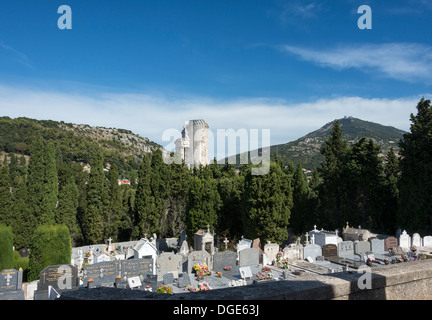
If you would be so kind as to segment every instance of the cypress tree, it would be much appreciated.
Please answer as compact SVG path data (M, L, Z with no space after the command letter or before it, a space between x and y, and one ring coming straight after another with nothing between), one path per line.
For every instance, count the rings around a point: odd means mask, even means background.
M0 224L0 270L13 268L14 267L13 260L13 239L12 228L3 224Z
M68 175L65 181L61 187L59 193L58 207L56 211L56 224L63 224L67 226L71 234L71 238L74 239L74 242L82 237L81 236L77 218L78 203L79 195L79 191L74 178L72 175Z
M154 205L153 203L151 187L150 186L151 178L150 155L145 154L138 173L138 179L139 179L134 203L135 221L136 230L135 231L135 236L143 237L145 233L150 235L151 231L148 221Z
M82 219L82 227L84 238L87 244L102 243L104 235L103 204L103 197L105 185L105 175L103 169L103 156L101 150L97 150L92 157L90 164L91 166L91 170L87 186L87 206Z
M288 238L287 226L288 227L291 210L293 204L292 193L292 183L291 179L282 169L279 164L271 161L269 173L262 175L253 175L250 169L245 177L242 215L243 219L244 229L245 236L252 239L258 237L263 241L269 241L276 242L280 244Z
M409 232L428 233L432 226L432 161L432 112L431 101L422 98L417 106L417 115L411 114L410 121L411 121L410 132L404 134L400 142L400 164L401 174L399 182L399 202L397 218L397 224Z
M0 222L7 225L11 225L14 219L12 211L12 203L11 186L9 177L8 173L8 169L6 165L0 168Z
M301 163L299 162L293 176L293 207L291 211L290 222L290 226L296 234L302 234L306 229L309 223L311 210L310 203L310 192L307 180L302 167Z
M346 158L348 150L347 142L342 139L342 132L339 121L336 120L333 125L330 135L326 141L324 146L321 150L321 152L324 156L324 160L319 171L322 182L319 192L320 194L320 220L324 228L331 229L343 226L346 221L343 216L344 209L344 194L346 177L344 177Z
M56 155L54 147L52 143L48 143L45 149L44 147L43 162L44 171L43 178L43 190L42 201L40 204L41 211L39 221L40 224L53 224L55 221L57 201L58 201L58 179L56 165Z

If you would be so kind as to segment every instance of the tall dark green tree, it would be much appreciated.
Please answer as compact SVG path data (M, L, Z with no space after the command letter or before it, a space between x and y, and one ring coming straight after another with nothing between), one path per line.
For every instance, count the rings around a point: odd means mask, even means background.
M122 196L119 184L118 185L119 174L117 165L113 164L110 169L108 175L108 194L107 198L108 202L108 206L105 212L105 233L106 237L111 237L114 241L118 241L119 237L120 230L124 227L123 224L125 217L125 213L123 209Z
M417 106L417 115L411 114L410 121L411 121L410 132L406 133L400 141L400 162L401 176L399 182L399 204L397 218L397 222L398 226L405 229L409 232L416 232L428 234L432 226L432 161L432 112L431 101L422 98Z
M285 173L278 163L271 162L269 172L263 175L253 175L251 170L246 174L244 184L244 190L242 208L243 206L242 214L245 236L251 239L259 237L263 241L272 241L280 244L289 237L287 229L293 203L292 196L292 182L288 175Z
M86 244L102 243L104 240L104 214L103 197L105 189L105 175L103 169L103 154L99 149L93 156L90 163L91 169L87 186L87 206L81 222L84 237Z
M348 147L347 142L342 137L342 132L339 121L336 120L333 125L330 135L321 151L324 156L324 160L321 165L319 171L322 182L319 192L320 194L320 220L323 228L332 229L343 226L346 220L343 216L344 209L344 181L347 179L343 175L345 171L346 155L347 157Z
M66 225L70 231L72 239L75 245L82 237L77 218L77 213L79 202L79 191L77 186L73 175L69 175L61 186L59 193L58 207L56 211L56 223Z
M190 182L187 199L186 211L184 216L188 242L193 243L194 235L199 229L207 229L207 224L211 230L218 230L218 216L220 208L222 204L220 196L217 187L217 180L213 178L212 169L207 166L196 170L196 175L191 177Z
M26 182L25 180L21 180L15 189L14 194L13 210L14 214L14 218L11 225L13 229L14 237L14 244L17 249L22 248L30 248L32 236L37 224L37 220L28 204L28 194Z
M13 235L12 228L4 224L0 224L0 270L13 268L14 264L13 263Z
M398 183L400 170L399 167L399 160L395 153L393 148L391 148L386 157L384 167L384 183L382 199L383 203L383 212L382 216L381 223L382 232L388 234L395 234L397 229L396 222L396 217L398 209L399 190Z
M311 204L311 192L305 175L302 166L300 162L299 162L293 176L293 207L291 211L290 222L290 226L294 231L295 234L302 234L310 225L312 209Z
M56 208L58 199L58 180L56 164L56 155L53 143L48 143L44 149L43 158L43 165L44 169L43 174L43 188L42 201L40 204L41 213L40 211L39 224L51 224L55 223Z
M10 226L13 221L14 217L13 212L13 208L10 179L9 180L8 167L4 164L0 169L0 223Z
M142 237L146 234L152 234L151 226L149 222L151 213L154 209L154 202L152 198L152 192L150 184L151 182L151 176L150 155L146 154L143 158L138 174L138 184L134 202L135 222L136 229L135 232L135 237Z
M44 184L44 176L45 170L44 165L43 154L44 146L42 140L42 138L39 134L32 145L31 154L28 167L27 190L27 203L32 214L36 219L38 224L41 218L42 204L41 206L44 196L45 187Z

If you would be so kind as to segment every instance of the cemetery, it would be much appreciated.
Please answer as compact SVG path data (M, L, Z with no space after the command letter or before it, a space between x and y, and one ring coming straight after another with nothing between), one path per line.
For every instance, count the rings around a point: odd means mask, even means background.
M392 281L399 285L401 268L412 271L404 271L405 279L411 272L415 272L415 281L419 280L419 270L424 270L426 279L432 276L432 236L421 237L417 232L411 236L404 230L395 236L373 234L360 228L345 228L341 238L336 231L319 230L315 227L304 235L305 240L302 244L300 238L283 248L277 244L269 242L262 244L260 239L240 239L235 246L235 251L228 250L229 239L219 239L209 230L198 230L194 237L194 246L190 248L184 232L179 238L157 239L156 235L131 242L114 243L108 238L107 243L72 249L71 264L67 265L48 266L40 272L39 280L22 285L22 272L12 269L2 270L0 274L0 300L24 300L91 299L92 293L105 290L115 297L117 292L128 295L141 295L150 299L175 299L179 297L193 299L204 292L220 299L240 290L242 298L258 299L266 294L275 295L274 286L281 286L283 298L290 298L289 292L297 292L292 298L314 299L326 296L316 297L317 292L307 288L327 287L330 281L333 295L337 281L345 288L347 281L358 281L364 267L369 267L375 287L380 282L384 289L391 282L385 273L397 274ZM352 295L353 285L348 296ZM301 294L295 290L303 290ZM428 292L428 299L432 297Z

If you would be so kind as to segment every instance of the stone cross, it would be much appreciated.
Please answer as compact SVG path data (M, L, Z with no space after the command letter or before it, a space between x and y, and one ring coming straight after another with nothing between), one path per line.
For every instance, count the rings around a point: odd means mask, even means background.
M111 236L108 240L108 250L110 250L111 246L112 239Z
M227 245L229 242L226 237L224 241L223 241L225 244L225 249L227 249Z
M308 245L309 243L309 236L307 232L305 234L306 239L306 243L304 244Z

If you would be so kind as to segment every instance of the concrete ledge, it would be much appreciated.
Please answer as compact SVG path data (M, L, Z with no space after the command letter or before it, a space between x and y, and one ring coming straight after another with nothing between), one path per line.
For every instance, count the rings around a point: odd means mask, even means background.
M64 300L187 300L325 300L335 299L340 300L409 300L432 299L432 260L409 262L392 265L370 268L370 274L355 271L323 275L314 275L308 274L293 280L265 282L248 286L237 287L192 293L184 293L171 295L167 294L153 293L137 290L110 288L102 288L86 289L64 292L59 299ZM371 289L363 289L359 287L359 283L366 283L365 278L370 275Z

